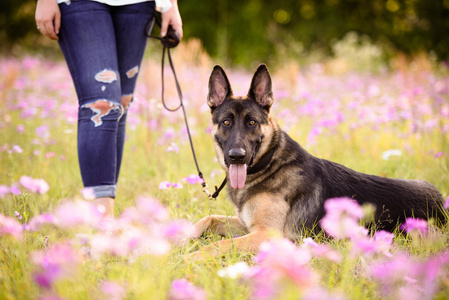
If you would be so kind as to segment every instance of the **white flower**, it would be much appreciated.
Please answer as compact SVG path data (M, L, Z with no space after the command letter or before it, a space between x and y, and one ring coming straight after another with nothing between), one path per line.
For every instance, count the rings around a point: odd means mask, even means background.
M388 159L392 156L402 156L402 151L397 149L391 149L384 152L383 151L382 158L384 160L390 160Z
M218 270L217 274L219 275L217 276L224 278L226 277L234 279L241 276L242 275L249 269L249 266L244 262L240 262L226 268Z

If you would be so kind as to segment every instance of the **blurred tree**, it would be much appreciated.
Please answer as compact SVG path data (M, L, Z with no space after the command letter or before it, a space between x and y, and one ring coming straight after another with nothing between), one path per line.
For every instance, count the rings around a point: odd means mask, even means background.
M449 0L279 0L275 1L261 0L217 0L213 1L195 0L180 0L179 4L184 24L185 38L196 37L202 40L204 46L210 55L229 64L238 65L248 65L256 61L266 61L289 53L294 56L319 50L326 54L332 54L332 45L351 31L363 36L369 37L371 41L390 49L410 54L424 51L434 53L439 60L449 60ZM2 50L8 50L17 45L30 49L38 45L46 45L35 30L34 17L35 0L1 0L0 5L0 37Z

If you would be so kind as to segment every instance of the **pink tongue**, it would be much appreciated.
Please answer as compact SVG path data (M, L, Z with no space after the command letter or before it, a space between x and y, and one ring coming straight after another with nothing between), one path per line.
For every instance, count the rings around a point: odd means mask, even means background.
M244 187L246 179L246 175L247 165L245 164L231 164L229 167L229 174L231 186L236 189L240 189Z

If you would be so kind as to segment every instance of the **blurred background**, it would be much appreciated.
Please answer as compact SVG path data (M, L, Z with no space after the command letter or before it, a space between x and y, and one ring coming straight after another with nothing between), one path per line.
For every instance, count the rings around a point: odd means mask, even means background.
M261 0L238 1L234 0L180 0L179 5L184 24L185 42L195 39L214 60L231 66L250 67L259 62L265 62L276 65L287 60L294 60L301 64L305 64L328 57L343 55L356 59L361 53L373 60L387 61L399 54L409 58L418 55L425 55L435 62L446 62L449 57L449 0L279 0L275 1ZM3 55L21 56L25 53L39 53L45 55L60 55L57 44L41 36L36 29L34 19L36 0L1 0L0 5L0 49Z

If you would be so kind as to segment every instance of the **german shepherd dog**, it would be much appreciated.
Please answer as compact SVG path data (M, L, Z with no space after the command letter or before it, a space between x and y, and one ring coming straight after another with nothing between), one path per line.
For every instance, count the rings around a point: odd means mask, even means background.
M210 76L207 102L211 110L213 125L212 134L218 160L226 172L228 184L228 195L235 208L236 216L232 217L216 215L207 216L194 225L193 238L198 238L208 229L221 235L246 233L241 237L219 241L192 254L193 258L201 259L207 256L215 256L227 251L234 246L237 249L255 252L262 241L269 239L273 232L285 237L293 239L299 237L303 229L313 230L324 215L324 201L336 197L349 197L361 204L369 203L375 206L376 230L394 230L398 222L404 222L407 217L427 219L434 216L443 218L442 206L443 197L434 186L425 181L392 179L360 173L339 164L312 156L280 129L270 113L270 108L274 101L270 73L263 63L258 68L253 77L247 97L234 96L228 79L223 69L219 65L215 66Z

